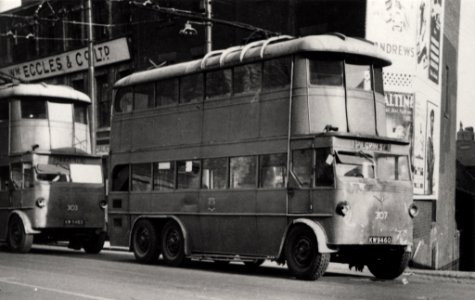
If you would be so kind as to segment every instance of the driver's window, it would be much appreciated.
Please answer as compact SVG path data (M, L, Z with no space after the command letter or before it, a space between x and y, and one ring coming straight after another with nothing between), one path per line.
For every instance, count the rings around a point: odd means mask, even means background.
M29 188L34 186L34 180L33 173L33 169L31 164L25 164L24 163L23 168L24 187L25 188Z
M333 186L334 182L334 174L333 163L334 157L331 153L330 148L322 148L316 150L316 157L315 168L316 172L315 177L316 186Z

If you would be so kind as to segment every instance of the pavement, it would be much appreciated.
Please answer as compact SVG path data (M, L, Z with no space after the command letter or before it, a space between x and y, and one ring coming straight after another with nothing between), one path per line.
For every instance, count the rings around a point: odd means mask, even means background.
M455 283L470 283L475 284L475 271L471 272L465 271L441 270L407 268L403 274L398 279L405 285L408 281L409 277L416 276L420 279L426 279L428 280L437 278L441 280L454 282ZM372 276L366 266L363 271L349 270L348 264L330 263L327 272L341 274L347 274L357 276ZM105 242L104 249L114 251L128 251L128 247L119 247L111 246L109 242ZM282 267L274 262L266 261L263 266L274 267Z

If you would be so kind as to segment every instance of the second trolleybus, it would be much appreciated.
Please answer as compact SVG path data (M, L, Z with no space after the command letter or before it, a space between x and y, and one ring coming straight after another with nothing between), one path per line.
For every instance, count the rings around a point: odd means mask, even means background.
M370 42L335 34L299 38L279 37L211 52L201 59L132 74L117 82L111 130L109 217L111 244L129 246L138 261L148 263L163 257L165 263L176 267L188 259L227 261L239 260L250 266L259 266L265 259L286 263L292 274L301 279L317 279L324 273L330 260L361 267L366 266L378 278L395 278L403 272L411 255L413 219L418 209L413 203L408 141L387 138L382 69L391 62Z
M0 242L6 243L10 250L17 252L29 252L33 242L45 243L61 241L69 241L72 248L78 249L83 248L88 253L97 253L101 251L106 236L105 227L105 208L104 189L101 158L91 154L91 143L87 109L92 104L88 96L67 86L40 84L8 83L0 87Z

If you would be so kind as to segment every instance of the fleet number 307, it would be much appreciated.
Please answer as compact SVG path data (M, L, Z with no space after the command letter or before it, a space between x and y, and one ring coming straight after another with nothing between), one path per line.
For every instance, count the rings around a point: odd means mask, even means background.
M376 214L375 217L376 220L386 220L388 216L388 212L386 211L376 211L375 214Z

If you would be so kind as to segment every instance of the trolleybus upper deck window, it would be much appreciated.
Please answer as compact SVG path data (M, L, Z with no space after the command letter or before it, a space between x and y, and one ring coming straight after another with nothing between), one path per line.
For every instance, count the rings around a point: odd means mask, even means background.
M115 98L115 104L114 104L116 113L117 112L131 112L133 107L133 88L131 87L127 87L123 88L120 88L117 92Z
M371 65L361 65L357 64L345 63L345 71L346 85L348 89L359 89L363 90L368 91L372 90L371 69Z
M46 119L47 117L46 105L46 101L43 99L38 100L32 99L22 99L21 102L21 115L23 119Z
M265 61L263 67L263 73L262 77L263 83L263 89L283 88L291 86L290 85L291 61L290 57L284 57Z
M232 73L231 69L213 71L206 73L206 99L210 99L216 97L230 95L232 90Z
M326 60L310 59L310 83L314 85L339 86L343 86L343 61L339 60Z
M153 83L148 83L144 84L138 85L134 87L134 104L133 109L136 110L142 110L153 107L155 105L154 100L155 88L155 84Z
M379 93L384 95L383 78L383 74L382 67L373 66L374 76L374 88L375 92Z
M156 97L155 102L156 100L155 106L164 106L178 103L179 91L178 78L173 78L169 79L158 81L156 85Z
M240 66L234 67L233 72L233 93L235 94L251 92L255 92L259 90L261 86L262 72L262 68L261 70L262 64L260 63L255 63L251 64L248 64Z
M204 93L204 81L202 72L186 76L180 78L180 103L199 102L203 100Z

